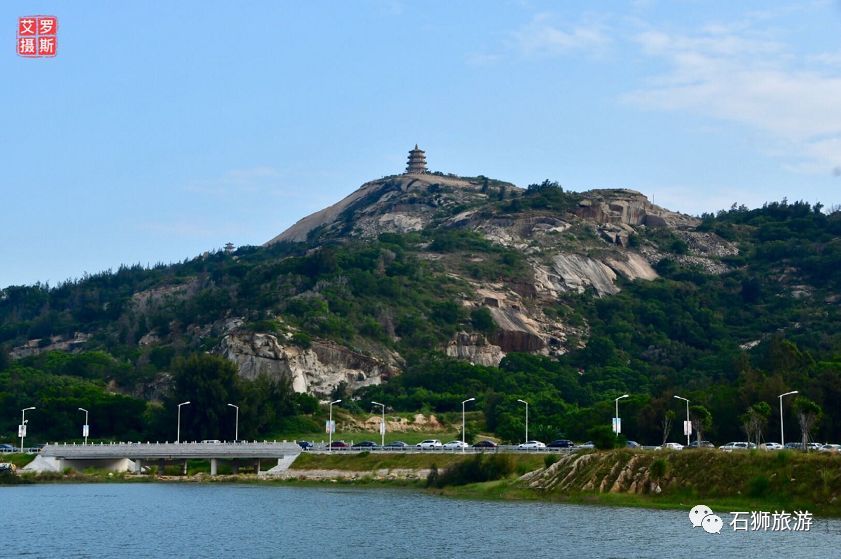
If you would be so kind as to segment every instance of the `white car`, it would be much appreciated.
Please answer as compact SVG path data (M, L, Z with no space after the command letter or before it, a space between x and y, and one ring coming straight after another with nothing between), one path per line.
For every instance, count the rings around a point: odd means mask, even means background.
M680 451L684 449L684 445L683 445L679 443L671 442L667 442L662 448L666 450L671 450Z
M469 448L471 446L463 442L458 440L454 440L447 443L443 444L443 450L460 450Z
M748 450L752 448L751 443L745 442L730 442L725 445L720 446L719 449L725 451L730 452L736 450Z
M420 450L431 450L442 449L443 446L440 440L434 439L429 439L421 442L416 445L416 448Z
M772 442L768 442L763 445L764 450L782 450L784 447L780 443Z
M822 452L841 452L841 445L837 444L826 443L819 450Z
M539 441L526 441L526 442L519 444L517 448L519 450L538 450L545 449L546 445Z

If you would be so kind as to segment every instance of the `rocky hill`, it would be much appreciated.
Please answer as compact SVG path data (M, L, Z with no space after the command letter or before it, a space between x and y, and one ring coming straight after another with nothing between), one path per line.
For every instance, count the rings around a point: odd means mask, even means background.
M603 404L618 394L633 392L627 424L653 439L676 390L690 395L724 423L721 433L737 437L744 408L795 386L829 409L841 409L841 213L802 203L775 202L753 210L742 207L698 217L673 212L626 188L572 192L549 180L521 187L482 176L466 177L417 171L370 181L336 204L305 218L260 247L250 246L210 253L171 266L126 267L55 286L11 286L0 293L0 397L22 407L31 384L19 380L35 373L46 388L56 376L94 382L74 389L103 390L154 402L178 390L173 373L180 357L209 352L226 358L257 393L265 380L290 382L292 390L322 398L341 397L354 406L352 397L386 401L400 411L451 411L465 394L476 394L492 431L513 439L519 431L518 398L531 397L545 439L561 433L587 437L586 429L610 414Z

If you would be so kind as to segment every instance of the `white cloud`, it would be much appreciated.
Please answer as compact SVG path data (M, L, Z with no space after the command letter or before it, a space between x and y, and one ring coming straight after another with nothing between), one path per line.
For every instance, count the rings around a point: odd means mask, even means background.
M707 27L694 35L681 35L649 30L634 37L646 55L664 60L669 66L668 71L649 80L647 85L628 94L626 100L648 109L665 110L685 110L740 124L755 132L765 143L766 150L787 159L786 168L799 171L824 173L841 164L841 102L841 68L808 69L808 57L796 57L781 43L737 26Z
M600 24L594 23L585 23L566 28L553 22L553 18L548 14L538 14L531 21L516 31L512 35L515 44L520 53L527 55L540 55L553 56L566 54L572 51L589 50L600 50L609 44L610 39Z

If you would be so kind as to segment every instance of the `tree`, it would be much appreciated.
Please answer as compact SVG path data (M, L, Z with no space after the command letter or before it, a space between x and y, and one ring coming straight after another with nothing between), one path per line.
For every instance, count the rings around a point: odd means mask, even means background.
M803 396L798 396L795 401L793 406L801 429L801 438L802 448L806 450L813 429L821 418L823 413L821 407L813 401Z
M192 405L182 408L181 417L181 428L182 438L193 438L197 440L219 438L223 420L227 421L229 414L227 404L239 400L239 391L237 385L237 368L232 362L222 357L206 354L193 354L188 357L176 360L174 367L174 392L169 404L170 410L180 402L190 401Z
M700 448L700 444L703 439L703 432L709 429L712 424L712 416L708 409L701 405L695 405L690 408L690 415L693 428L696 433L699 448Z
M767 425L771 412L771 406L765 402L758 402L750 407L741 417L742 424L749 441L753 438L757 446L761 443L762 435L764 430Z
M661 422L662 432L662 446L669 440L668 439L675 416L675 412L671 410L667 410Z

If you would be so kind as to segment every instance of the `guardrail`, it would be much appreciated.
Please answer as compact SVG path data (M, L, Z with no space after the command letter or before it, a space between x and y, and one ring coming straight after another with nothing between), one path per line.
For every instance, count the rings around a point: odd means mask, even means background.
M563 448L518 449L516 445L499 445L494 448L480 447L476 448L472 447L461 449L428 448L423 450L414 445L403 448L365 447L335 447L329 450L326 444L317 444L305 450L307 453L358 453L362 452L379 453L395 453L399 454L414 453L429 454L433 453L442 454L460 454L505 453L544 454L567 454L585 449L579 447Z
M300 453L302 448L292 442L258 442L205 443L196 442L182 443L167 442L141 443L128 442L101 444L48 444L43 447L41 455L69 459L105 459L118 458L141 459L215 458L220 459L251 458L278 458Z

